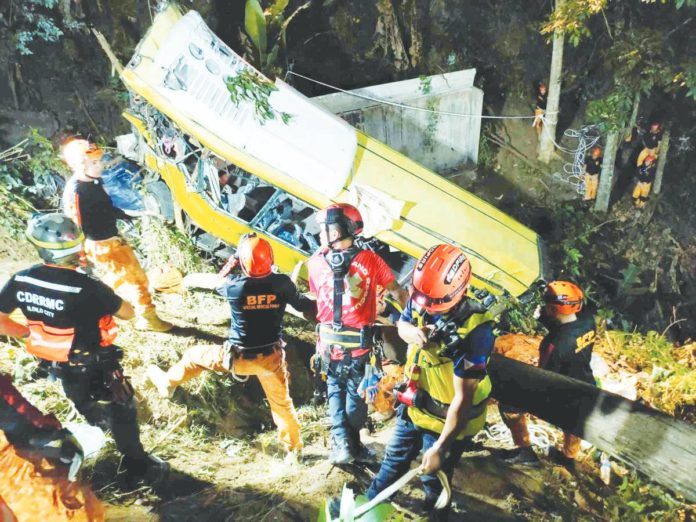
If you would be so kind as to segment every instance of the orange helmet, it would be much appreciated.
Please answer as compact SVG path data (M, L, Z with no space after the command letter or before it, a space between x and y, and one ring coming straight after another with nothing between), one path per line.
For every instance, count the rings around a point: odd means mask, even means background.
M242 237L237 249L237 254L242 271L247 275L251 277L263 277L269 275L272 271L272 267L274 260L273 251L269 242L262 238L257 237L255 233L250 233Z
M337 224L342 226L345 232L351 236L359 235L363 229L363 219L360 212L355 206L345 203L336 203L330 205L319 211L316 217L317 224Z
M655 162L656 161L656 157L653 155L647 155L644 159L644 163L649 163L651 164Z
M544 296L544 300L546 304L551 306L554 314L568 315L580 312L582 308L582 304L584 295L581 289L573 283L565 281L553 281L547 284Z
M80 138L73 138L63 145L62 150L62 157L71 169L75 170L81 168L84 160L89 159L100 160L103 155L103 150L93 143L90 143L88 140Z
M412 301L430 314L435 314L445 312L451 309L465 296L471 277L471 265L467 257L461 249L447 244L440 244L430 248L419 260L414 270L411 297Z
M601 147L597 146L596 146L591 149L592 158L593 157L598 157L601 155L602 151Z

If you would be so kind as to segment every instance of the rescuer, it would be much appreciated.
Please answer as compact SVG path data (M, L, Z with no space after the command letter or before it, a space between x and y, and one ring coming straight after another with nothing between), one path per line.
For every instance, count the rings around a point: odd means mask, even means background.
M206 370L230 373L237 376L255 375L259 380L270 406L273 419L278 429L279 439L287 451L288 461L301 460L302 441L298 419L288 388L288 371L282 335L282 320L287 304L302 312L312 313L316 310L314 301L300 294L295 285L287 275L273 272L273 253L270 243L252 233L243 237L238 245L237 256L232 258L218 274L206 274L209 278L200 281L199 285L215 290L229 301L231 312L231 321L228 340L221 346L201 345L186 350L180 361L166 372L152 365L147 374L162 396L170 396L177 386L199 375ZM241 268L241 274L230 274L238 264Z
M86 238L84 247L87 258L100 272L105 282L134 308L137 319L135 325L137 329L165 332L172 328L172 324L162 320L157 316L148 287L148 279L132 249L118 234L115 220L128 217L123 211L115 207L105 190L101 179L103 168L102 161L103 151L95 145L83 139L72 139L63 146L62 157L74 173L66 184L63 199L64 212L83 229Z
M317 214L322 246L307 262L310 292L316 297L319 332L317 347L317 358L320 362L319 371L327 378L327 394L331 424L332 446L330 461L336 465L371 459L370 451L361 443L359 433L367 418L367 406L357 389L366 374L366 367L370 362L374 340L374 327L377 315L377 295L380 286L400 303L405 302L406 292L398 285L389 267L379 255L368 250L360 250L355 244L355 238L363 230L363 219L357 208L345 203L331 204Z
M594 201L596 198L602 161L603 160L601 147L595 146L585 158L584 163L584 168L585 190L584 201Z
M10 376L0 373L0 471L0 522L40 521L45 522L70 521L75 522L94 522L104 520L104 509L101 503L89 489L75 480L83 459L82 448L67 429L63 429L59 421L52 415L45 415L27 401L12 384Z
M656 158L652 155L647 155L644 159L643 163L637 168L636 175L635 186L632 195L634 206L639 209L644 207L648 199L656 174Z
M533 124L539 138L543 127L543 117L546 111L548 93L546 84L544 82L540 82L537 87L536 94L535 111L535 117Z
M642 137L642 143L643 147L637 159L636 166L641 167L648 155L656 158L658 156L663 135L661 122L652 122L649 127L648 132L645 132Z
M539 367L551 371L594 385L595 380L590 364L596 333L595 319L591 314L581 312L583 305L583 291L574 283L563 281L553 281L546 286L544 297L545 305L538 320L550 331L542 340L539 350ZM510 456L507 460L512 463L529 463L535 461L528 433L526 416L516 411L510 412L506 407L501 406L501 416L511 431L515 442L521 450ZM573 470L575 460L580 448L581 438L565 431L562 453L555 455L556 461Z
M131 477L156 482L163 480L169 466L159 459L146 453L140 441L132 388L120 364L123 352L114 342L118 331L114 316L127 320L134 316L132 307L101 282L79 271L84 236L80 228L63 213L38 214L29 220L26 233L28 240L36 247L43 262L13 275L0 292L0 334L25 338L27 352L39 358L52 374L61 380L65 394L89 423L111 431L118 450L124 455L122 463ZM27 326L15 322L9 315L19 308L27 319Z
M426 492L424 510L431 511L442 488L434 473L441 469L451 478L453 469L469 441L485 424L487 400L492 386L486 368L494 344L493 317L482 304L467 295L472 266L463 251L451 245L440 244L430 248L421 258L414 269L411 296L398 323L399 334L409 345L405 374L407 381L397 388L397 422L394 434L387 447L382 464L366 495L370 500L408 471L411 462L423 451L422 468L424 474L421 478ZM437 516L447 518L444 511Z

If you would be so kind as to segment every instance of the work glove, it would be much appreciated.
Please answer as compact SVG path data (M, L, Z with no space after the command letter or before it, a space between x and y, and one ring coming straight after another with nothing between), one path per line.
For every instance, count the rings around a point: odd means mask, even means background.
M84 459L83 451L79 442L69 430L65 429L55 430L29 438L29 446L43 457L54 462L59 462L69 467L68 480L74 481L81 466Z
M228 276L239 264L239 260L236 253L232 255L218 273L218 276L224 278Z
M379 372L369 364L366 368L366 374L360 382L357 390L359 395L364 399L367 404L373 404L376 398L378 391L378 385L381 380L383 374Z

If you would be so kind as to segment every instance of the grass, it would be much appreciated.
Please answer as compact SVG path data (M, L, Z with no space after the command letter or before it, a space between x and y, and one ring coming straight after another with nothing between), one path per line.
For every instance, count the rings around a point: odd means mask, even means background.
M648 378L641 381L643 383L639 393L642 398L670 415L692 422L696 422L696 343L689 343L677 348L658 332L651 331L644 335L634 332L608 331L597 345L597 349L605 358L609 362L621 361L636 371L649 374Z

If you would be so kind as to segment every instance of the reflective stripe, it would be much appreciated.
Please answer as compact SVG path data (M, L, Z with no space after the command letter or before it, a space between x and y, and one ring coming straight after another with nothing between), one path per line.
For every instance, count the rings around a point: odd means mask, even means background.
M28 321L27 324L30 330L30 335L27 341L26 348L29 353L45 360L59 362L67 362L74 338L75 328L57 328L48 326L40 321Z
M362 347L361 338L361 331L357 329L353 329L345 326L339 331L335 331L331 325L321 324L319 328L319 336L322 343L329 345L337 345L346 349Z
M18 275L15 277L15 281L28 283L37 286L48 289L72 293L80 293L83 289L80 287L76 287L43 281L29 276ZM75 252L79 251L79 247L77 251Z
M114 320L113 316L107 315L102 317L99 321L99 326L101 339L100 342L100 346L105 347L112 345L116 338L118 333L118 328Z

